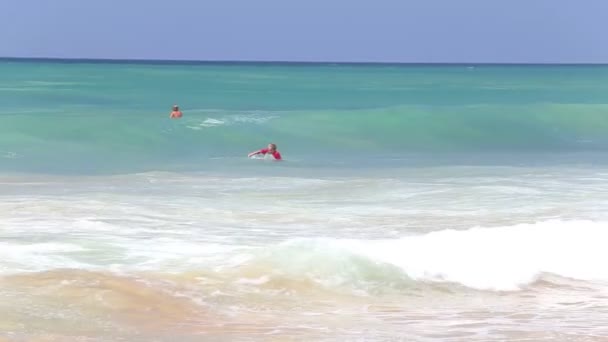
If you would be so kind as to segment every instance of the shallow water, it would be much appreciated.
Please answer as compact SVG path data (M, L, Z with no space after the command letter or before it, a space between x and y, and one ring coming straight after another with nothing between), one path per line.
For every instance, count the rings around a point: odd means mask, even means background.
M153 173L124 176L93 176L80 178L53 176L7 176L2 178L1 226L3 234L1 254L1 322L6 338L49 338L59 340L80 335L96 340L192 339L207 337L235 340L259 339L282 340L392 340L396 338L419 340L602 340L608 325L608 274L605 269L607 228L606 207L608 169L561 168L558 176L553 169L471 167L407 170L401 177L275 178L242 178L192 174Z

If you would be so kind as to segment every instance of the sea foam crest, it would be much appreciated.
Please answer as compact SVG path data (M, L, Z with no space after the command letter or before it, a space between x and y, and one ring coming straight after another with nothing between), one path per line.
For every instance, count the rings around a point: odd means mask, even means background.
M302 239L290 240L275 250L275 258L283 258L282 266L296 269L301 274L311 274L316 278L327 276L336 277L341 274L344 282L361 281L357 277L371 272L364 272L357 268L374 266L378 270L398 272L412 280L431 282L450 282L481 290L517 290L536 281L542 274L551 274L573 279L595 281L608 281L608 268L605 263L608 258L608 250L605 245L608 240L608 223L585 221L546 221L541 223L489 228L473 228L466 230L443 230L421 235L405 237L393 240L374 240Z

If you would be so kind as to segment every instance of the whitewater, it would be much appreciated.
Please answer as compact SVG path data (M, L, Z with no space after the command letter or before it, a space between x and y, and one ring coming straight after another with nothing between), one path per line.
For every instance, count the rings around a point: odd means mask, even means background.
M0 341L263 341L605 341L608 336L608 144L608 69L604 66L469 66L199 64L124 62L24 61L0 61L0 308ZM286 161L249 160L246 154L271 142L277 143ZM183 120L167 119L172 104L181 104Z

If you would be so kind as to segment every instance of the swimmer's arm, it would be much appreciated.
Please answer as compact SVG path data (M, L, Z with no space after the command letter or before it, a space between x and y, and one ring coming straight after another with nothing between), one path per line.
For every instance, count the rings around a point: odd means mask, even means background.
M249 156L258 155L258 154L262 154L264 155L268 153L268 149L264 148L262 149L261 149L257 151L250 153Z
M262 149L261 149L257 151L253 152L248 155L249 157L260 154L266 155L264 154L268 153L268 149L264 148Z
M261 150L257 150L259 151L255 151L248 154L248 156L249 158L255 155L261 154L262 153Z

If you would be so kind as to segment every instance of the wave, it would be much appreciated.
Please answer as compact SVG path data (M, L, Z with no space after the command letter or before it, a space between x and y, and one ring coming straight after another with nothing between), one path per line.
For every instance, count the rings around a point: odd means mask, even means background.
M314 238L298 238L285 241L277 245L260 247L228 246L160 239L155 241L151 251L138 244L121 244L112 256L112 269L123 274L153 274L162 278L181 277L189 278L189 282L199 283L202 279L218 285L215 290L233 292L252 287L254 293L260 290L375 295L394 293L404 295L417 294L438 290L461 291L465 289L496 291L511 291L526 290L541 282L559 285L575 281L608 284L608 270L605 266L608 252L604 245L608 238L608 223L587 221L546 221L541 223L489 228L473 228L466 230L445 230L388 240L373 240ZM90 255L108 254L105 250L97 250L88 244L83 246L53 243L38 243L27 245L3 243L1 251L4 260L0 268L5 275L66 269L99 271L102 266L90 260Z
M608 130L608 105L592 104L547 104L519 106L514 105L436 106L411 106L364 110L331 110L276 112L236 112L222 111L185 113L185 118L179 121L171 121L164 117L141 114L84 113L77 111L38 115L26 113L0 116L5 125L1 127L3 144L18 146L24 143L76 143L88 147L108 147L124 144L123 148L139 147L157 148L163 144L174 141L183 147L185 142L216 143L215 147L224 145L242 148L241 144L280 138L286 144L302 147L321 144L328 149L359 147L380 147L403 148L409 150L501 149L599 148L606 148L608 141L604 137ZM192 132L192 127L204 127L206 132Z
M372 153L377 156L415 153L508 152L608 151L608 105L592 104L546 104L521 106L491 105L461 106L408 106L382 109L356 110L333 110L265 112L196 111L177 121L145 114L85 113L75 111L41 115L31 114L0 115L0 147L22 157L12 161L12 165L22 165L47 167L58 160L69 166L77 163L97 168L107 164L122 165L128 169L140 164L139 170L158 169L161 165L183 163L197 163L210 157L242 155L271 141L279 144L286 155L356 156L362 153Z
M413 288L423 283L449 283L480 290L514 291L523 289L533 284L544 276L553 275L565 278L587 281L608 281L608 271L603 262L608 259L608 252L603 243L608 237L608 224L585 221L548 221L541 223L492 228L474 228L462 231L445 230L393 240L376 241L323 239L299 239L288 241L251 261L253 265L267 265L266 269L282 276L301 277L329 287L344 286L352 289L372 292Z

